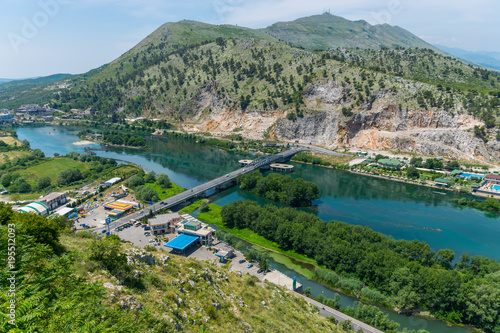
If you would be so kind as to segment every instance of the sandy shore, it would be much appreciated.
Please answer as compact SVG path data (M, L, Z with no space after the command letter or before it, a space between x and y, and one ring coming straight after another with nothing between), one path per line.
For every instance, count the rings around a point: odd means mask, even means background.
M73 145L80 146L88 145L93 144L96 142L85 140L82 141L74 142Z

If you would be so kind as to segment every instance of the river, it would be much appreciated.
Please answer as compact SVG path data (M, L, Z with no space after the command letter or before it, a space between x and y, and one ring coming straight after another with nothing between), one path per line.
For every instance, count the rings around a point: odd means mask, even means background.
M318 184L322 198L314 202L315 207L307 210L327 221L336 220L358 225L368 226L374 230L399 239L426 241L433 249L448 248L454 250L457 259L461 253L466 253L500 259L500 225L498 215L485 213L469 208L457 208L450 203L451 199L461 196L448 192L444 195L430 188L402 183L302 164L293 163L296 169L291 177L300 177ZM175 139L148 141L152 149L137 149L115 148L110 151L97 151L98 155L132 162L141 165L145 170L168 174L172 181L185 188L190 188L239 168L238 160L248 158L248 155ZM71 151L84 153L84 146L76 146L71 143L81 140L76 137L79 128L56 126L58 127L21 127L17 129L19 140L28 140L33 148L40 148L48 157L56 153L63 155ZM391 318L412 329L424 328L432 332L470 332L463 328L448 328L441 322L401 316L391 312ZM272 203L234 187L210 198L215 203L221 205L240 199L251 199L263 204ZM333 293L277 263L272 264L287 275L297 275L300 281L305 287L310 286L314 297L323 292L327 297L333 297ZM344 296L342 302L349 303L354 301Z

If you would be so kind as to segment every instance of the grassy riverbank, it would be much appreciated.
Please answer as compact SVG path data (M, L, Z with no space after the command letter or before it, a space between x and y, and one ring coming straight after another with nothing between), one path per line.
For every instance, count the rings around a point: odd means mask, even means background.
M221 213L222 207L214 204L210 204L208 212L200 212L197 218L203 221L217 226L221 230L228 232L241 239L270 251L271 256L275 261L284 265L288 268L296 271L309 279L312 279L314 267L320 267L315 260L291 250L287 251L282 250L277 243L268 240L264 237L259 235L250 229L245 229L229 228L222 223Z

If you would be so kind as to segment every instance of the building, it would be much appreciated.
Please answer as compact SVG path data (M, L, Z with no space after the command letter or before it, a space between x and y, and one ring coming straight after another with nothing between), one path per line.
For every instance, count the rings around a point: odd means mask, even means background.
M401 167L401 163L399 160L395 159L381 159L377 162L380 167L384 167L389 168L398 169Z
M488 174L490 175L486 175L484 178L485 181L490 183L492 185L500 185L500 175L498 174Z
M44 204L40 202L33 202L20 208L18 211L24 213L30 213L38 215L44 216L49 214L49 208Z
M109 187L121 180L121 178L117 177L115 178L113 178L103 183L107 187Z
M10 123L14 121L12 114L8 113L1 113L0 116L0 123Z
M203 223L196 219L188 215L183 215L183 217L188 216L187 219L177 224L176 233L199 237L198 238L200 245L204 245L209 246L213 243L213 237L215 230L211 228L208 224Z
M124 212L125 212L133 208L138 207L138 204L136 203L123 200L117 200L115 201L104 205L105 210L120 210Z
M54 210L59 207L66 204L68 201L65 193L55 192L53 192L42 198L41 197L40 202L47 206L51 211Z
M444 187L448 187L450 183L451 179L452 178L438 178L434 180L435 184L435 185Z
M78 215L77 214L76 208L64 207L53 213L56 215L60 216L64 216L68 218L72 218Z
M158 215L148 221L150 227L153 235L161 235L165 234L174 233L175 229L175 225L181 220L181 216L177 213L170 213L166 214Z

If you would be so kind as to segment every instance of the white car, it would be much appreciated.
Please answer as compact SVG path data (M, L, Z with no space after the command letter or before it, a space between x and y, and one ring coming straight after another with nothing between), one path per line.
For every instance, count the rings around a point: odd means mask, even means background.
M154 239L150 239L149 242L150 243L155 243L155 240Z

